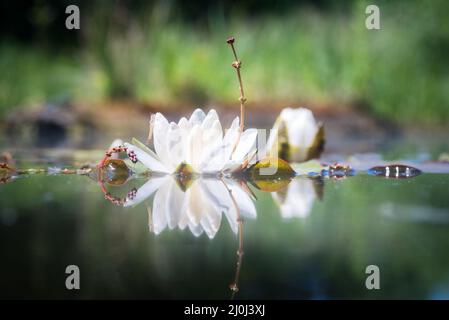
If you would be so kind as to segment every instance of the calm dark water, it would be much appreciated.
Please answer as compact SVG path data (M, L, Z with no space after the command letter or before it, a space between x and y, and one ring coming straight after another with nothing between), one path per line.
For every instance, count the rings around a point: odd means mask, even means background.
M154 201L160 189L135 207L118 206L106 200L98 183L86 176L66 175L41 175L35 174L0 186L0 298L231 298L230 286L239 271L237 299L254 298L330 299L337 298L417 298L430 299L449 298L449 199L448 194L449 174L425 174L409 179L388 179L361 174L341 180L296 178L283 190L275 194L250 187L257 198L254 202L258 217L244 218L242 236L244 253L240 270L236 269L240 236L233 231L236 227L223 215L206 220L199 216L188 219L200 219L200 229L179 228L183 218L172 216L173 208L160 215L161 199L156 209ZM110 193L124 198L130 190L137 190L146 183L146 179L136 179L120 187L106 186ZM67 265L77 265L80 270L80 290L66 290ZM366 290L367 265L377 265L380 270L380 290ZM192 194L196 186L191 186L192 205L208 200ZM208 204L203 204L198 213L210 218ZM203 190L213 189L215 185L208 185ZM180 197L182 190L176 189Z

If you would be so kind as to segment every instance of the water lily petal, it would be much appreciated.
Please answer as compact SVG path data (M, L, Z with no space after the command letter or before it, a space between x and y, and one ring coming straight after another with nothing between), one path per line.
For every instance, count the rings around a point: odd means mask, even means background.
M238 184L233 181L228 181L226 182L231 191L232 191L232 195L234 198L240 210L241 216L247 218L254 219L258 216L257 215L256 209L254 203L251 199L251 198Z
M210 153L210 160L206 166L206 170L215 171L220 171L226 164L230 160L231 156L239 135L239 119L237 116L233 121L229 129L226 131L221 144L215 148L215 150Z
M177 123L172 122L169 127L167 135L167 150L171 157L170 161L173 167L177 167L184 159L184 153L182 133Z
M200 220L200 225L206 234L209 238L213 237L214 233L214 231L211 226L210 222L208 220L205 215L202 215L201 222Z
M223 147L222 141L223 137L222 128L220 122L216 120L211 127L203 131L203 153L201 159L200 167L205 171L219 171L220 169L226 161L221 150L223 150L222 145Z
M178 122L178 126L181 128L186 129L190 129L191 127L189 120L186 117L182 117Z
M200 125L195 125L190 131L187 141L186 145L185 156L187 164L190 164L196 172L200 172L203 170L200 166L200 162L203 148L202 141L202 130Z
M223 143L226 144L235 144L237 140L240 128L239 121L239 117L236 117L232 122L230 128L226 130L223 140ZM229 152L232 152L232 148L231 151Z
M170 229L174 229L180 222L183 211L184 204L185 200L185 194L179 187L174 179L175 178L171 178L169 182L168 181L169 185L166 200L166 214L168 225Z
M308 109L304 108L300 108L296 109L286 108L281 113L280 117L286 124L288 132L288 139L290 144L294 146L308 148L312 143L317 133L318 127L312 112Z
M204 145L204 149L207 150L211 150L222 143L223 135L222 128L219 120L215 120L210 126L206 128L202 128L203 137L202 141Z
M206 224L211 231L208 232L204 226L206 232L210 238L214 236L219 229L221 223L222 211L219 206L211 200L211 197L208 197L208 186L204 180L199 181L199 187L200 185L199 191L202 192L202 197L204 206L203 207L203 215L202 224L204 219L206 219L208 223Z
M224 212L228 210L232 205L229 195L228 191L221 180L211 179L205 179L202 186L205 197L213 204L214 204L216 209L220 212Z
M238 229L237 212L228 191L222 181L212 180L204 180L204 185L203 190L205 195L215 207L218 212L224 213L233 232L237 233Z
M166 182L169 177L170 176L166 176L162 177L150 178L143 186L138 189L134 197L131 200L128 196L124 204L124 207L128 207L137 205L143 201L148 198Z
M182 161L186 161L187 159L188 140L192 127L189 121L184 117L183 117L178 121L178 126L180 131L180 135L182 140L181 144L182 150Z
M128 150L132 151L136 154L138 161L139 161L149 169L152 171L164 173L168 173L169 169L157 159L156 160L155 155L151 155L151 154L144 151L138 147L134 145L129 143L125 143L124 145Z
M163 184L156 193L153 201L152 220L153 226L153 230L156 235L160 234L167 226L167 222L166 209L167 202L166 201L169 189L170 184L168 179L167 181L168 183Z
M180 230L184 230L188 225L189 223L189 219L187 215L187 207L188 201L188 197L186 194L185 199L180 214L179 222L178 223L178 227Z
M198 181L195 181L192 185L186 192L188 198L187 207L187 215L189 219L190 223L191 223L195 226L199 224L201 220L202 216L202 212L204 204L204 200L203 200L201 191L199 190Z
M211 109L208 113L201 126L203 134L203 139L202 141L204 146L204 150L209 154L211 150L221 143L223 138L222 126L219 120L218 115L215 110Z
M191 223L189 223L188 226L191 232L195 237L199 237L203 232L204 231L202 226L200 225L202 224L195 225Z
M242 166L242 162L239 161L239 162L231 160L230 160L222 167L221 171L226 172L233 172L240 168Z
M220 227L222 215L222 213L217 211L213 208L211 208L211 210L206 213L206 218L210 224L213 233L210 234L214 235L212 237L217 233Z
M214 122L218 120L219 122L219 118L217 112L213 109L211 109L207 114L201 124L203 130L210 128L213 124Z
M192 114L190 118L189 117L189 122L192 127L195 125L201 125L206 116L203 110L199 108L197 108Z
M230 208L230 209L225 212L224 212L226 219L227 220L232 231L236 234L238 233L238 214L235 208L233 207Z
M160 113L156 113L154 120L153 137L154 143L154 147L157 154L162 163L172 172L175 168L172 164L170 155L168 149L167 141L168 137L168 131L170 126L166 118Z
M241 135L237 146L235 150L232 155L232 160L239 162L242 162L247 154L251 152L254 148L255 149L257 137L257 129L246 129Z

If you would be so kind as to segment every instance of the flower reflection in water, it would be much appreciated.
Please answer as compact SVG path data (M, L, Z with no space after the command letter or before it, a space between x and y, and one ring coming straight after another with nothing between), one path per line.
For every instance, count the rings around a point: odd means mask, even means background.
M297 217L298 218L306 218L310 213L316 198L321 199L324 188L324 181L320 178L297 177L290 182L287 187L279 191L272 193L272 197L278 206L282 217L286 219Z
M157 236L165 230L173 230L178 227L181 231L187 229L196 237L206 234L208 238L213 239L222 225L222 216L224 215L231 229L238 237L237 257L235 275L230 287L232 294L232 299L239 290L239 279L243 256L243 219L255 219L257 216L253 193L248 187L245 181L240 179L197 176L184 177L179 175L154 175L139 188L131 190L125 198L116 198L109 193L101 180L102 189L107 199L118 205L126 207L133 207L143 203L147 203L150 230ZM250 179L251 183L262 192L270 192L281 213L283 218L304 217L309 215L316 198L321 198L323 190L323 182L321 178L296 177L291 178L255 181ZM116 180L110 178L106 179L112 182Z
M124 199L114 197L106 189L102 180L99 181L106 198L115 204L126 207L135 206L147 200L154 194L152 205L147 206L150 230L157 235L166 229L172 230L177 227L182 230L188 228L193 235L197 237L205 233L210 239L214 238L221 225L222 215L224 214L232 231L238 235L238 243L236 269L233 281L229 286L232 292L231 300L239 290L239 279L243 256L243 218L255 219L257 215L255 206L252 197L252 193L243 181L226 178L219 179L215 178L202 178L184 180L178 176L172 175L164 175L150 178L145 184L138 189L131 190Z
M250 195L240 186L238 181L230 179L209 179L201 178L191 181L189 186L185 187L182 183L173 176L168 175L163 177L152 178L134 193L128 194L124 203L125 207L137 205L147 199L154 193L154 197L151 212L152 229L155 234L159 234L167 228L171 230L177 227L183 231L187 226L193 235L197 237L204 233L211 239L215 237L221 225L222 215L224 214L233 232L238 233L238 222L240 218L256 218L256 210Z

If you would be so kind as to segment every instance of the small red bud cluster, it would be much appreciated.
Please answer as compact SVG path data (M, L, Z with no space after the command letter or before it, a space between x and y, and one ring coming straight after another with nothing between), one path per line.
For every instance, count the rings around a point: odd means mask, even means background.
M127 197L127 199L132 200L136 197L137 191L136 187L135 189L134 187L132 190L128 192Z
M128 151L127 153L129 158L133 163L137 163L138 159L137 160L137 156L134 151Z

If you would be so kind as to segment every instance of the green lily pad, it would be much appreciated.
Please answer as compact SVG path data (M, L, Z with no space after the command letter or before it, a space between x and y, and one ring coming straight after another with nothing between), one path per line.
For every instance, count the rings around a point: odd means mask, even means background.
M298 175L307 175L311 173L314 173L319 174L322 170L327 168L327 166L321 165L320 161L313 159L315 160L310 160L305 162L299 163L292 163L290 164L293 169L296 173Z
M287 162L279 158L273 158L269 157L262 160L257 163L248 169L247 173L250 182L257 188L263 191L268 192L274 192L284 188L290 183L291 179L295 176L295 172Z

